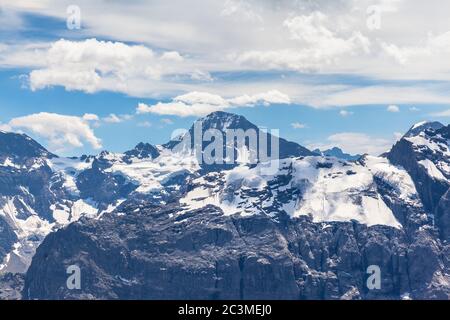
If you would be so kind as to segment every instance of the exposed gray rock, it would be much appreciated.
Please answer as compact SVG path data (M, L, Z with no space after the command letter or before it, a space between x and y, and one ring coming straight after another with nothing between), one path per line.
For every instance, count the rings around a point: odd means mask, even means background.
M17 274L7 273L0 276L0 300L21 300L22 298L21 292L23 287L24 281L24 274Z
M428 230L424 230L409 239L402 230L382 226L368 227L355 223L314 223L308 218L274 220L264 215L247 217L223 215L219 209L212 206L178 215L177 207L146 207L129 204L120 209L126 216L109 215L100 221L84 219L48 236L38 250L26 277L24 295L26 299L358 299L398 299L408 291L416 299L450 298L450 287L443 283L446 262L442 260L443 248ZM81 268L82 283L81 290L68 290L66 268L74 264ZM369 290L366 285L368 265L378 265L381 270L381 290Z

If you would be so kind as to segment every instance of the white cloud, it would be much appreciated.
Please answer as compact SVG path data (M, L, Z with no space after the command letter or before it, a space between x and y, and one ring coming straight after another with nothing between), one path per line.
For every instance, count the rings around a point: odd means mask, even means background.
M410 107L409 110L413 112L418 112L421 110L419 108L412 106L414 107Z
M116 123L120 123L124 121L131 120L133 116L131 115L125 114L121 115L117 115L113 113L112 113L107 116L102 118L102 121L112 124Z
M213 112L230 108L243 107L252 107L257 105L284 104L290 104L290 98L286 95L276 90L272 90L267 92L251 95L245 95L232 98L226 99L218 95L205 92L192 92L175 97L171 102L159 102L156 104L150 106L144 103L139 103L136 110L137 114L153 113L163 115L174 115L183 117L192 116L203 116Z
M343 117L346 117L352 115L353 113L353 112L346 110L342 110L338 113Z
M223 9L220 14L225 17L231 17L236 18L237 21L241 21L243 20L253 22L262 22L263 20L262 16L257 13L254 9L249 2L244 1L240 0L226 0L224 4Z
M86 143L96 150L102 148L101 140L95 136L94 132L89 125L89 122L82 117L63 115L54 113L40 112L42 113L33 114L21 117L14 118L8 123L9 127L15 130L21 130L32 133L47 140L51 149L58 153L73 148L83 147Z
M138 103L137 114L152 113L162 115L174 115L183 117L192 116L203 116L216 111L222 110L227 107L218 105L200 104L188 104L181 102L176 102L164 103L160 102L154 105L150 106L143 103Z
M391 104L391 103L402 104L427 104L431 103L438 104L446 104L450 103L450 94L439 86L434 87L433 85L422 86L418 85L408 86L386 85L373 85L375 86L361 87L346 86L335 88L331 87L329 88L325 87L321 89L316 89L318 95L300 96L292 96L296 100L303 100L303 103L316 107L345 106L355 106Z
M222 106L226 106L229 104L228 103L225 99L218 95L205 92L191 92L181 95L178 96L173 99L176 102L180 102L193 105L194 104L202 104Z
M400 108L396 105L390 105L387 107L387 111L392 113L396 113L400 112Z
M390 140L388 139L375 137L362 133L348 132L344 132L331 135L327 139L328 143L311 144L309 147L312 150L317 148L321 150L325 150L334 147L338 147L347 152L354 154L362 154L379 155L389 150L392 146L394 142L394 138Z
M99 0L95 5L86 0L77 0L77 5L88 10L82 10L83 25L90 27L79 31L81 36L116 40L112 42L94 40L74 41L61 40L54 43L32 43L25 41L1 45L0 66L5 67L17 66L31 69L30 86L36 90L51 86L61 85L67 89L94 92L102 90L116 91L135 96L165 99L183 92L224 92L233 84L259 86L255 92L265 91L261 78L220 79L223 74L227 74L275 69L300 71L305 73L368 76L378 81L414 79L427 80L450 80L450 21L447 16L450 9L450 2L430 0L426 7L421 0L353 0L281 1L241 0L215 1L194 0L190 1L174 0L169 4L142 0L130 5L120 1ZM447 87L436 91L423 86L416 92L416 83L395 88L352 87L336 92L320 92L314 97L295 99L295 88L288 92L282 87L288 80L275 82L272 77L274 87L283 88L294 102L305 101L314 106L336 106L373 104L432 103L449 103ZM1 6L18 13L27 12L65 19L66 5L63 1L47 0L34 5L29 1L0 1ZM373 31L366 28L367 9L371 4L381 7L381 29ZM324 82L331 85L341 85L340 81L327 78ZM236 88L232 94L228 92L226 96L238 96L243 92ZM288 85L301 87L301 83L297 81ZM16 30L9 24L5 24L6 30ZM104 6L108 6L108 15L104 14ZM149 48L164 48L165 52ZM191 10L195 6L202 10ZM141 45L130 45L125 43L136 43Z
M209 72L196 69L196 70L193 71L190 77L193 80L203 82L205 81L208 82L214 81L214 79L210 73Z
M386 53L397 60L401 65L409 65L427 62L432 64L434 62L429 60L431 58L442 58L442 55L448 55L450 52L450 31L448 31L438 35L429 34L424 45L420 46L399 46L392 44L382 43L382 47ZM444 65L448 66L448 63Z
M432 113L429 115L436 117L450 117L450 109L442 111L438 112Z
M118 123L122 122L122 119L120 118L115 114L111 114L108 116L103 118L102 120L107 123Z
M255 50L247 51L231 58L237 60L240 64L256 66L271 69L288 69L302 71L323 70L329 65L333 65L337 63L341 57L356 55L361 52L365 53L369 53L370 49L370 41L367 37L363 36L361 32L355 31L349 35L340 37L335 32L331 31L332 24L329 17L318 10L310 14L297 16L291 18L287 18L282 24L288 31L290 38L286 43L290 47L276 50Z
M238 106L253 106L259 104L269 105L272 104L290 104L291 102L289 96L277 90L272 90L267 92L253 95L244 95L233 98L228 100L230 104Z
M87 113L85 114L84 114L82 118L87 121L99 121L99 117L95 114Z
M174 51L169 51L171 52L166 52L162 54L161 59L164 60L175 62L180 62L184 61L184 59L178 52Z
M69 90L78 90L92 93L103 90L117 91L127 93L133 92L132 84L137 81L146 83L150 80L157 81L163 76L182 71L182 65L183 59L177 51L166 52L161 55L156 54L153 50L141 45L128 45L120 42L100 41L96 39L90 39L82 41L71 41L62 39L51 44L50 48L40 51L44 61L44 67L32 71L29 76L31 90L37 90L53 86L62 86Z
M307 127L305 124L297 122L293 122L295 123L291 123L291 126L295 129L303 129Z

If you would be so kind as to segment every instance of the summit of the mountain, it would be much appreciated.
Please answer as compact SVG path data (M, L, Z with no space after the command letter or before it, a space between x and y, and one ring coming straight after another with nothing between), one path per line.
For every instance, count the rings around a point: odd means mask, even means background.
M420 133L430 129L434 131L438 130L444 127L445 126L441 123L436 121L424 121L416 123L412 126L404 136L405 137L411 137L419 135Z
M18 161L22 163L31 158L55 158L56 156L47 150L41 145L27 135L9 132L0 131L0 162L3 162L7 159Z
M124 153L128 158L146 159L147 158L154 159L158 157L160 153L156 147L148 143L145 143L141 142L135 146L135 148Z

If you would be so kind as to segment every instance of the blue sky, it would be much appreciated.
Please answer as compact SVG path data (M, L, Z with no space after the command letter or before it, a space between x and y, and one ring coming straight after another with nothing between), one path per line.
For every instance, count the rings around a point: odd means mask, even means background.
M339 5L323 0L311 7L304 1L197 1L204 13L178 0L165 5L141 0L129 6L125 1L105 2L78 1L82 29L69 31L66 24L68 2L47 0L40 3L22 0L12 5L0 0L0 129L28 133L51 150L62 155L96 154L103 149L119 152L129 149L142 140L156 144L166 142L175 129L189 127L195 119L211 111L223 110L244 115L252 122L271 129L279 129L282 136L307 146L325 148L337 145L351 152L379 154L384 151L414 123L424 120L437 120L447 124L450 114L450 66L447 60L450 52L450 22L435 12L425 12L418 2L412 0L406 8L404 1L361 1L341 0ZM380 7L382 24L373 30L369 28L366 10L371 4ZM406 26L406 21L416 21L424 15L434 15L426 25L422 20L413 27Z

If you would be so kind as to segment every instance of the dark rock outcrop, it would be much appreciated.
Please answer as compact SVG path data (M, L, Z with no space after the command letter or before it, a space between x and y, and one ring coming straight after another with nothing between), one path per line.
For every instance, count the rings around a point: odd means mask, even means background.
M292 219L280 217L277 222L265 215L247 216L225 216L218 208L211 206L179 215L177 207L146 207L129 204L120 209L126 216L110 215L99 221L84 219L48 236L37 251L26 277L24 291L24 299L350 299L398 299L405 293L416 299L450 298L450 287L440 281L440 275L446 271L441 244L433 239L433 231L425 229L408 238L402 230L381 226L368 227L355 223L314 223L307 217ZM81 290L69 290L66 286L66 267L77 264L81 270ZM366 285L367 269L371 265L378 265L381 271L381 289L369 290Z
M411 177L415 185L417 191L425 208L434 221L440 231L441 239L448 242L450 240L449 233L449 221L450 211L449 200L450 184L448 179L438 179L430 174L425 166L419 164L423 160L433 163L450 163L450 158L445 155L445 148L449 148L447 142L449 138L448 134L450 126L435 125L436 130L427 127L420 133L422 138L435 145L434 149L421 145L417 145L408 139L403 138L393 146L392 150L386 155L390 162L405 169ZM442 176L447 173L441 172Z
M24 282L24 274L17 274L7 273L0 276L0 300L21 300L22 296L21 292L23 288Z

